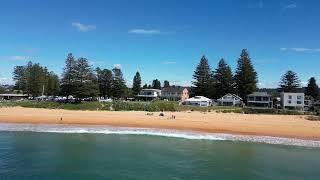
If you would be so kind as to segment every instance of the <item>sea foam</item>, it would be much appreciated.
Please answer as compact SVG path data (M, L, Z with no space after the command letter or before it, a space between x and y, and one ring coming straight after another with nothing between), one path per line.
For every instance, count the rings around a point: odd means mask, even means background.
M101 125L73 125L33 124L22 124L0 123L0 131L23 131L36 132L59 133L84 133L107 134L130 135L141 135L158 136L174 138L180 138L198 140L230 141L251 142L283 145L287 145L309 147L320 147L320 141L310 140L306 140L290 138L286 138L266 136L240 135L236 135L220 133L207 133L191 131L174 130L168 129L144 128L116 127Z

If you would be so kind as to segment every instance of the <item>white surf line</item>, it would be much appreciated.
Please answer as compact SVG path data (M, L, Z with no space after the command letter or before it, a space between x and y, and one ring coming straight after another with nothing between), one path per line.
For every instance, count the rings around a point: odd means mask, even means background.
M320 141L298 139L266 136L237 135L218 133L206 133L191 131L187 131L166 129L144 128L117 127L98 125L70 125L48 124L20 124L4 123L0 123L0 131L24 131L37 132L60 133L80 133L103 134L132 135L145 135L178 138L198 140L206 140L235 141L248 142L261 143L282 145L286 145L308 147L320 147Z

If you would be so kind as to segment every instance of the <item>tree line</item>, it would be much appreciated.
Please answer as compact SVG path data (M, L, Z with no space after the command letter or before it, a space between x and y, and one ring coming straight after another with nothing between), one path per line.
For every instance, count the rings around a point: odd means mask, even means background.
M65 61L65 66L60 80L58 75L37 63L28 62L25 66L18 66L14 67L13 76L15 83L15 89L30 96L35 97L42 95L54 96L61 95L68 97L72 96L79 99L90 97L118 98L133 97L139 93L143 89L160 89L170 87L169 81L165 80L162 85L159 79L152 80L152 84L144 84L142 87L142 80L139 72L136 73L133 79L133 84L132 88L128 88L121 69L116 67L112 69L102 69L98 67L94 70L90 65L88 59L83 57L77 59L69 52ZM229 66L223 58L218 62L217 68L212 70L208 60L204 55L201 59L194 72L191 91L191 95L202 95L213 99L217 99L228 93L234 93L245 99L247 95L257 90L258 77L252 63L248 52L245 48L241 53L237 61L237 66L234 74ZM282 76L278 90L286 92L295 92L301 87L301 83L296 73L292 71L288 71ZM319 88L314 77L311 77L305 91L306 95L311 96L316 99L319 98Z
M213 99L217 99L223 96L227 93L233 93L239 95L241 98L246 99L246 96L258 90L257 84L258 82L258 76L256 71L253 66L249 53L246 49L243 49L237 61L237 65L234 75L230 67L223 58L219 61L216 69L212 70L209 63L207 58L204 55L201 59L194 72L193 79L194 79L192 83L193 85L192 91L193 95L200 95L208 97ZM301 83L296 73L290 70L282 76L278 88L278 92L297 92L298 89L301 88ZM319 98L319 88L314 77L311 77L305 90L305 94L317 99Z
M77 59L74 57L72 53L69 53L65 61L65 68L64 66L61 80L54 72L48 72L47 67L42 67L39 63L33 64L32 62L28 62L26 66L15 66L13 74L13 78L15 82L15 89L27 94L30 96L35 97L42 95L50 95L54 96L61 95L68 97L72 96L79 99L89 97L107 97L122 98L129 94L121 69L117 68L111 69L113 70L96 68L95 70L91 67L87 58L81 57Z
M59 94L60 88L59 82L59 78L53 71L49 72L47 68L46 67L42 67L39 63L33 63L30 61L24 66L17 66L14 68L13 75L13 79L16 83L15 85L15 89L17 89L22 92L35 97L35 96L39 96L43 94L50 95L55 95Z
M223 58L218 62L218 67L214 70L212 70L209 64L208 60L204 55L201 59L196 69L193 76L194 81L192 82L193 86L193 93L196 95L202 95L213 99L217 99L221 97L227 93L236 93L241 97L245 99L246 95L250 94L256 90L258 81L257 78L257 73L254 68L251 61L248 51L245 49L243 49L237 62L237 66L234 76L230 66L229 66Z
M139 72L136 73L133 79L133 87L129 89L126 85L126 82L123 76L121 69L116 67L112 69L102 69L98 67L94 70L90 65L88 59L83 57L76 59L71 52L69 53L66 58L61 79L53 72L48 72L47 68L42 66L38 63L29 62L24 66L18 66L14 67L13 75L13 79L15 82L15 89L30 96L35 97L42 95L54 96L61 95L68 97L72 96L79 99L90 97L119 98L132 97L138 94L142 88L146 88L161 89L161 82L157 79L153 80L152 85L146 85L142 86L142 80ZM164 87L170 87L169 81L164 81Z

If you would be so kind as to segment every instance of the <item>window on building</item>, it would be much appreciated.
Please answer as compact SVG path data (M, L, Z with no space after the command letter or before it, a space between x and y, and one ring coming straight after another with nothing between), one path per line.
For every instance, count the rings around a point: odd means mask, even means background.
M263 101L269 101L269 97L263 97Z
M290 105L292 103L290 99L288 102Z
M300 104L298 105L302 104L302 101L297 101L297 104Z
M297 96L297 99L302 99L302 96Z
M292 99L292 96L290 95L287 97L290 99Z

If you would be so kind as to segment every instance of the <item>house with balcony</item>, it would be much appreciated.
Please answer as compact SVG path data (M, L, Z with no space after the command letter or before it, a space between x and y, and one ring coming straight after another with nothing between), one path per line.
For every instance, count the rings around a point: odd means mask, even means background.
M183 87L174 86L172 87L163 88L161 91L161 98L162 100L177 101L183 101L189 98L189 92L187 88Z
M147 101L154 100L160 98L161 94L161 90L157 89L142 89L137 96L138 99Z
M286 92L282 92L280 96L281 100L281 107L284 109L289 109L304 110L305 104L305 94L303 93L296 93Z
M247 98L247 107L254 108L259 108L264 109L273 108L273 100L271 95L270 95L266 92L255 92L253 93L248 95Z
M240 106L242 103L242 98L235 94L231 94L229 93L225 95L217 100L218 105L223 106Z

